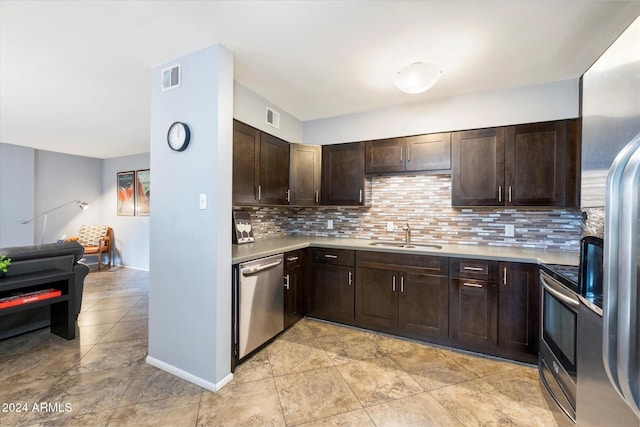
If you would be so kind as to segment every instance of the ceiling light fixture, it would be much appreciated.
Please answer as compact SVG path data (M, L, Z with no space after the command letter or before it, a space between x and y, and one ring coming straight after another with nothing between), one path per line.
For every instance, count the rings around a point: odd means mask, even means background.
M438 80L442 72L441 68L437 65L429 63L416 62L401 69L395 73L393 80L397 88L403 92L411 94L416 94L424 92L433 86Z

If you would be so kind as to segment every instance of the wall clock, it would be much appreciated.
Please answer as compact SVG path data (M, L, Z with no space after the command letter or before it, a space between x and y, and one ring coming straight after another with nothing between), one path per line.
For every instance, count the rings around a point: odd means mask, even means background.
M174 122L169 128L167 135L167 141L169 146L172 150L180 152L185 150L188 146L190 139L190 130L187 124L180 122Z

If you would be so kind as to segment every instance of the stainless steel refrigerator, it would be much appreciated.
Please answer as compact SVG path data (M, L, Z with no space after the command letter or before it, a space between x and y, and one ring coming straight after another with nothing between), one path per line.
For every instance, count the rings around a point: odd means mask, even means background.
M583 76L583 194L586 180L592 189L598 173L592 173L585 179L584 171L590 174L589 165L609 161L605 192L604 250L602 269L602 302L599 306L583 301L578 312L577 386L577 409L576 420L579 427L592 426L640 427L640 294L638 287L640 276L640 21L639 17Z

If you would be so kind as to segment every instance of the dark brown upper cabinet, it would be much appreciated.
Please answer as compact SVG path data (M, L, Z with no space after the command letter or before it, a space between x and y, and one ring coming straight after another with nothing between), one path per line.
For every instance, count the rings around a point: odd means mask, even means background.
M322 205L349 205L353 206L364 205L366 197L365 184L365 143L348 143L322 146Z
M294 205L311 206L320 204L322 151L320 146L301 144L290 144L290 179L291 197L290 204Z
M452 206L494 206L503 205L504 173L505 152L504 154L505 128L490 128L485 129L457 132L452 133Z
M451 133L440 133L370 141L365 142L366 161L365 166L365 173L370 174L427 171L448 171L451 167Z
M526 206L571 207L577 204L576 170L578 166L576 120L563 120L452 133L452 206Z
M258 204L257 190L260 183L260 131L243 123L234 120L233 127L233 176L232 181L233 203L242 204Z
M233 203L242 204L260 204L283 205L288 204L289 192L289 144L285 141L265 133L245 124L234 120L233 145Z

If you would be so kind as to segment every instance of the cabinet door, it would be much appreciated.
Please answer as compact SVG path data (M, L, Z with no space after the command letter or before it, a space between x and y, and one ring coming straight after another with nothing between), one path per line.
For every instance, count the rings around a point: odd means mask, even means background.
M367 174L373 173L396 172L401 172L405 171L405 160L406 156L405 149L405 138L388 139L371 141L366 142L365 147L365 170Z
M504 204L504 150L505 132L504 128L492 128L469 131L457 132L452 133L452 206L499 206Z
M399 322L398 326L402 335L408 336L418 339L432 338L447 339L449 332L448 322L449 310L449 279L446 277L407 273L401 273L399 294L398 315Z
M318 205L320 201L321 171L321 146L308 145L302 144L290 144L290 179L291 197L290 204L295 205Z
M500 266L501 279L499 289L499 332L498 341L500 349L520 355L520 360L529 361L535 361L538 351L539 315L539 300L538 269L537 265L530 264L510 263L502 262Z
M441 133L439 134L431 134L415 136L406 138L406 171L451 170L451 133Z
M480 351L494 351L497 347L497 320L498 310L497 285L492 282L487 282L468 279L450 279L450 308L451 312L450 323L451 339L465 348Z
M364 169L365 163L365 149L364 144L358 143L349 143L347 144L326 145L322 147L322 203L326 205L364 205L365 201L365 173Z
M542 206L566 206L567 196L567 121L562 121L528 124L508 127L506 131L505 154L505 176L507 188L505 197L507 205Z
M398 312L397 295L399 288L398 275L396 271L365 268L357 268L357 277L355 307L355 320L358 325L370 329L388 331L397 327Z
M309 313L310 316L343 323L352 324L354 319L354 303L353 268L351 267L327 264L311 263L311 271Z
M260 204L277 204L284 205L288 204L289 176L289 147L287 142L268 134L261 133L260 142Z
M260 172L259 162L260 158L260 131L242 123L234 120L233 127L233 176L232 183L233 203L244 204L257 204L258 201L256 192L259 184Z
M304 316L304 272L302 263L285 270L284 309L284 325L285 329L293 325Z

